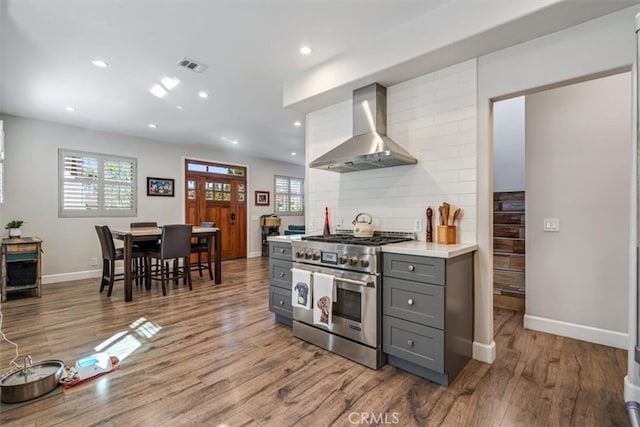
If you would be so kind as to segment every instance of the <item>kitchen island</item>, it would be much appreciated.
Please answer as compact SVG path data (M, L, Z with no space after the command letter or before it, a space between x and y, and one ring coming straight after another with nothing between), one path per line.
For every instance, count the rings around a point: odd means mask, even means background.
M378 248L378 256L370 259L377 267L381 291L378 297L377 315L383 353L389 363L399 368L446 386L455 378L472 357L474 304L473 295L473 252L478 249L476 244L454 244L446 245L413 240L397 243L384 244ZM304 236L273 236L269 238L270 250L269 309L275 314L276 320L289 326L293 323L293 309L291 303L291 268L293 264L292 241L304 240ZM334 264L339 257L330 251L326 257L328 264ZM322 250L317 249L313 259L325 259Z
M389 364L440 384L447 385L454 379L472 358L474 310L473 252L478 249L476 244L441 244L412 241L382 246L383 261L382 334L383 349Z

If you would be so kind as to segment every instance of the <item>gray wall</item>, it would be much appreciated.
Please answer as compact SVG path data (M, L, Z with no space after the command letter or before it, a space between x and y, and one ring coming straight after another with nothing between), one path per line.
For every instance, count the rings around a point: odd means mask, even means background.
M199 147L172 144L11 116L0 116L4 120L6 161L6 186L5 203L0 206L0 225L14 218L24 219L23 235L38 235L44 240L43 273L45 282L95 276L97 267L91 267L91 257L101 257L100 250L93 224L104 223L114 228L128 228L129 222L136 220L155 220L160 224L184 222L184 158L191 158L242 165L248 167L248 233L247 249L249 257L261 254L260 215L274 212L273 198L274 174L304 177L303 166L249 157L236 153L217 151ZM58 147L133 157L138 159L138 216L123 218L58 218ZM146 197L146 176L174 177L176 194L174 198ZM267 207L255 207L253 194L255 190L271 191L271 205ZM289 224L304 224L304 216L283 217L283 229Z
M494 103L493 110L494 153L493 188L494 192L525 191L525 104L524 97L516 97Z
M621 332L627 332L628 253L631 170L631 73L617 75L563 87L526 96L526 211L527 231L526 250L527 278L526 314L551 320L569 322ZM560 232L543 232L543 218L560 218Z

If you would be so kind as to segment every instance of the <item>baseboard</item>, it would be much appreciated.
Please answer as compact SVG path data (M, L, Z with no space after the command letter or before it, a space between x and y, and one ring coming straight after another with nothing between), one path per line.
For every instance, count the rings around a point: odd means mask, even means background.
M640 402L640 386L634 384L630 382L628 375L624 377L624 402Z
M624 349L628 349L629 338L628 334L594 327L556 320L525 314L524 319L524 326L525 328L557 335L608 346Z
M75 272L56 274L42 276L42 283L46 284L62 282L78 280L93 278L98 278L102 275L102 270L100 269L98 270L94 270Z
M496 357L496 345L494 340L489 344L484 344L474 341L473 346L472 355L473 359L486 363L490 364L494 362Z
M247 256L247 258L261 257L262 256L262 252L261 251L258 251L254 252L249 252Z

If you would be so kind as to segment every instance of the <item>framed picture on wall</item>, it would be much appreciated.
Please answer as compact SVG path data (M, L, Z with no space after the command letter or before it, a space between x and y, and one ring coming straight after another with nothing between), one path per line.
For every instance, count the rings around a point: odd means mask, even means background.
M268 206L270 202L269 199L269 195L270 195L268 191L255 191L255 205L261 205Z
M147 196L165 196L174 197L174 179L161 178L147 177Z

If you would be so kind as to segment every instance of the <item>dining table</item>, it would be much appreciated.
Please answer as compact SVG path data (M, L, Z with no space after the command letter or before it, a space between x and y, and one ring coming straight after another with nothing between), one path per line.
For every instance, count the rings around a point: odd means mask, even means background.
M162 227L146 227L127 230L112 230L113 239L124 241L124 266L130 266L132 262L132 255L134 243L142 241L152 241L161 239L162 235ZM221 284L221 232L219 228L215 227L192 227L192 237L205 237L212 236L214 240L214 259L215 263L214 284ZM124 284L125 294L124 298L125 302L129 302L133 300L132 283L132 272L131 268L124 268Z

